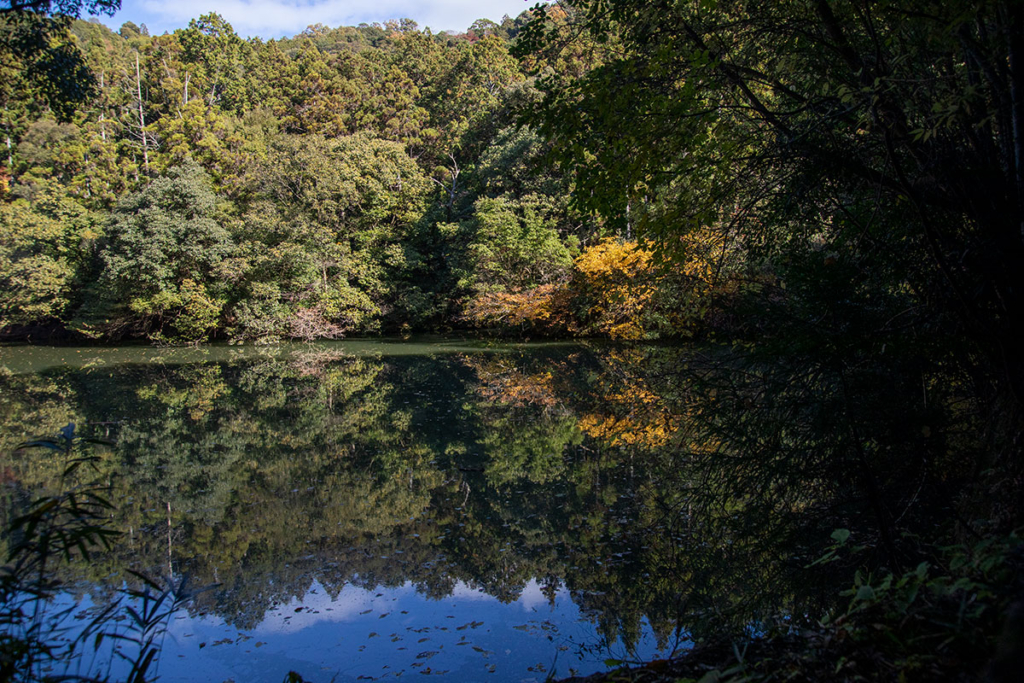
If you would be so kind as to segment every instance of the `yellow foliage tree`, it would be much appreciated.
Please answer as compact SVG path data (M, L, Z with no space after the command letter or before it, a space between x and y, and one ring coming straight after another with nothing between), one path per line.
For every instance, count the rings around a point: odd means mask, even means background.
M467 319L477 325L510 329L527 329L547 334L586 334L628 340L667 336L689 336L705 322L719 299L734 292L737 286L736 274L740 256L727 236L711 228L695 231L681 238L684 247L671 263L660 262L652 252L634 241L608 238L586 248L573 263L569 281L509 292L494 292L478 295L466 308Z
M574 276L572 285L585 300L585 316L589 322L588 327L615 339L638 339L644 336L643 314L655 293L656 279L653 266L653 254L632 241L607 238L585 250L574 262Z

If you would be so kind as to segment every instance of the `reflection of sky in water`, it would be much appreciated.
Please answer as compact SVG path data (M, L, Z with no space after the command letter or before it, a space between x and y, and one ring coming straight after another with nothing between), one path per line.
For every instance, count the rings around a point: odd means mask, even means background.
M281 682L290 670L310 681L347 681L389 679L416 674L434 675L445 680L544 681L553 667L558 676L606 670L604 659L650 659L670 654L672 643L660 652L647 624L636 652L630 657L620 643L604 648L594 626L582 615L564 588L558 591L552 606L536 581L529 582L516 602L505 604L460 582L449 597L437 601L419 594L410 583L398 588L369 590L349 585L333 600L315 581L302 600L295 599L268 612L258 627L242 632L216 617L176 615L165 636L157 672L162 683L189 681Z
M17 358L25 375L10 381L29 405L54 382L83 388L75 420L105 426L102 435L119 441L109 463L127 491L120 523L130 531L111 559L153 575L188 574L195 585L220 585L197 599L194 614L177 614L161 643L160 681L282 681L290 670L311 681L357 681L430 673L452 681L528 681L608 669L605 660L647 660L671 654L675 642L660 650L644 613L660 621L662 634L674 623L676 593L669 583L643 588L651 567L637 555L678 530L635 525L651 502L637 493L647 479L634 473L634 457L596 442L578 424L584 419L615 419L603 396L629 395L617 375L594 375L593 357L570 345L519 349L509 345L401 344L373 341L274 349L213 347L196 350L137 348L29 350ZM610 631L637 640L629 654L620 640L604 648L597 612ZM542 585L556 581L591 594L557 590L550 602ZM53 413L64 417L63 394L56 394ZM516 600L506 604L476 587ZM447 598L435 597L460 578ZM621 405L635 419L635 405Z

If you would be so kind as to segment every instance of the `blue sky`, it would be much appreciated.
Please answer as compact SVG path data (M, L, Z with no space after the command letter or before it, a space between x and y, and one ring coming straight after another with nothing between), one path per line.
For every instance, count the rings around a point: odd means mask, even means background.
M115 30L124 22L145 23L153 35L187 26L189 20L209 12L217 12L231 23L237 33L243 37L258 36L266 39L295 35L311 24L321 23L331 27L369 23L407 17L416 20L422 28L430 27L435 33L445 30L466 30L475 19L486 18L499 22L505 13L513 17L535 5L537 0L176 0L168 2L160 0L122 0L122 9L112 17L101 16L100 20Z

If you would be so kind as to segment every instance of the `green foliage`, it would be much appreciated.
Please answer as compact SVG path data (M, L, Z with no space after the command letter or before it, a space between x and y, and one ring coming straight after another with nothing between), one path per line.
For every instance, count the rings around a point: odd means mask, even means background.
M107 230L107 242L101 254L106 267L104 277L111 295L123 308L123 314L135 314L141 318L148 334L154 338L178 338L189 341L203 340L214 327L223 304L223 285L217 268L236 249L229 234L216 220L216 198L209 186L208 176L193 162L170 170L167 176L155 180L148 188L119 202Z
M481 198L474 207L473 233L468 249L474 275L474 289L480 292L499 290L516 290L549 283L565 277L574 255L573 244L564 244L550 215L551 203L542 197L532 196L514 203L502 198L495 199Z
M220 103L222 109L239 114L250 109L252 105L249 100L251 88L246 67L251 58L252 47L235 34L231 25L216 13L208 13L190 21L188 29L177 32L176 37L182 46L182 61L195 67L194 75L197 81L195 85L197 96L204 99L208 107L212 108L214 104Z
M734 662L722 653L698 652L677 663L675 673L713 668L714 677L699 680L738 681L802 680L862 680L885 676L901 680L943 680L958 675L973 679L982 663L978 654L992 652L994 639L1012 596L1005 591L1019 571L1019 539L1014 536L936 550L939 567L923 561L914 569L903 573L883 572L878 577L856 571L853 587L841 594L850 599L847 609L794 637L782 627L743 652L736 650Z
M77 108L86 102L93 92L95 81L69 31L70 21L66 15L47 16L48 1L40 12L9 8L0 13L0 55L5 77L0 88L0 103L7 107L18 101L32 101L49 109L60 119L69 120ZM119 6L119 2L102 3L109 8Z
M243 287L248 291L241 297L238 310L241 336L267 340L280 336L307 338L338 336L354 329L371 327L373 320L410 296L409 274L421 267L415 225L426 200L427 180L400 143L359 135L329 140L318 136L284 136L274 141L258 174L256 192L264 198L242 217L244 228L239 236Z
M42 671L50 668L54 661L69 656L86 639L78 639L66 646L57 643L63 633L59 630L60 616L45 618L46 602L60 584L52 576L52 564L72 561L77 555L87 560L98 547L110 548L113 532L106 521L111 505L103 496L103 490L94 484L83 484L78 471L96 467L97 459L82 449L90 440L76 436L74 423L66 426L56 438L44 438L22 444L19 448L44 448L58 454L62 463L57 494L36 498L22 514L12 519L4 533L10 537L6 560L0 572L0 672L4 680L38 680Z
M500 24L480 20L463 35L434 35L407 21L339 30L315 25L291 41L244 41L215 13L159 37L127 23L120 32L47 18L47 11L82 4L35 2L36 15L6 11L0 17L0 163L0 329L65 324L107 335L194 342L215 338L262 342L458 324L468 318L513 329L629 338L720 333L759 353L717 369L705 358L656 356L649 372L631 354L550 372L466 362L456 374L479 382L454 389L467 418L455 436L417 432L411 425L436 418L415 397L423 379L390 365L309 356L292 366L253 363L237 376L210 369L153 380L130 400L167 417L157 453L136 424L123 429L123 463L168 474L144 487L206 514L174 513L200 531L182 556L203 571L236 565L261 543L270 557L296 542L240 509L273 509L276 523L308 504L325 539L379 533L424 557L457 544L451 539L410 540L409 529L379 512L452 511L449 500L482 489L462 536L478 550L459 570L507 600L530 572L560 571L611 638L635 639L642 612L666 634L682 610L695 637L784 620L784 629L810 629L805 640L780 632L742 652L711 652L720 667L705 677L936 677L976 666L991 642L1013 551L997 542L958 554L933 547L989 514L994 529L1019 524L1020 505L1005 493L1019 481L1024 360L1015 352L1024 297L1019 81L1024 21L1015 3L905 0L881 3L618 0L570 0ZM613 572L578 570L549 548L596 554L628 514L649 524ZM819 539L838 526L835 546L812 570L836 578L866 567L826 622L808 595L829 591L792 568L820 555ZM289 496L292 467L354 493L350 510ZM625 453L644 454L652 478L619 497ZM532 541L505 575L496 543L512 532ZM56 382L2 401L22 409L69 391ZM214 538L223 552L220 565L206 564L199 546ZM935 526L952 508L968 516L959 530ZM425 592L445 593L446 577L418 577ZM568 371L589 375L585 390L559 385ZM283 416L288 426L258 429L261 411ZM625 579L645 572L651 580L642 592ZM870 555L862 562L845 551L854 540ZM514 507L543 522L512 522Z
M0 294L0 328L55 319L69 313L74 305L82 303L76 289L89 274L94 244L100 233L99 220L72 200L55 184L47 183L37 190L34 200L17 200L11 203L0 203Z
M1022 47L993 36L1016 34L1019 27L999 2L892 2L860 10L851 4L730 2L668 4L655 0L618 2L570 1L567 23L587 40L618 44L613 56L580 76L542 72L543 99L529 118L554 145L559 158L578 172L575 201L621 227L654 238L659 249L675 255L679 236L708 226L743 237L754 276L769 272L786 282L790 263L806 263L814 252L833 253L836 261L850 263L864 287L859 305L874 307L865 299L907 294L903 302L891 297L890 317L909 307L927 316L929 327L970 342L983 360L991 382L1020 402L1023 370L1018 354L1005 355L1018 334L1008 325L1020 309L1021 238L1021 167L1015 160L1011 77L1000 70ZM563 26L551 12L539 12L516 49L554 55L564 48ZM843 294L820 288L821 294L842 307Z
M493 290L513 290L563 280L584 223L566 210L571 188L543 157L548 145L533 131L511 124L518 108L537 95L508 51L508 38L520 23L482 24L459 40L419 30L409 21L354 28L311 27L292 41L243 41L221 16L207 13L175 33L154 37L128 21L117 34L94 22L69 24L91 73L91 99L68 124L40 114L43 101L25 91L11 91L2 113L9 141L8 186L15 196L30 198L48 183L57 183L87 208L110 213L110 230L101 259L82 271L41 263L12 276L33 283L1 324L11 332L18 323L48 324L95 336L143 336L162 341L195 341L221 335L238 340L332 337L353 332L457 323L465 296ZM212 182L220 207L212 214L208 197L192 191L190 209L161 200L173 175L181 185ZM102 284L79 289L83 302L65 300L61 283L86 273ZM177 169L198 164L210 180L186 180ZM229 241L207 219L230 232ZM460 224L454 237L446 225Z

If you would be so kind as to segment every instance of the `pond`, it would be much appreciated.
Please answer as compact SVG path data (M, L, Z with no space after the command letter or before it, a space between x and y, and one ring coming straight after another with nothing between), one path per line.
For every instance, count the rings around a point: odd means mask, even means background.
M722 349L585 343L518 344L438 339L349 341L263 348L216 346L195 349L7 347L0 349L0 440L5 524L31 496L56 485L60 458L37 450L14 451L19 442L70 424L113 445L98 449L97 477L110 487L110 526L121 533L111 549L62 571L63 590L55 602L85 610L104 604L137 580L128 571L189 586L189 601L169 619L156 668L161 680L282 681L291 670L310 681L382 680L424 673L455 681L541 681L679 654L710 633L754 633L772 618L813 620L833 593L832 575L808 569L836 528L868 517L856 493L834 488L820 464L843 447L803 431L816 418L796 415L782 398L795 384L789 375L773 389L765 373L737 365ZM96 673L104 658L82 657L71 672ZM799 468L777 466L780 451L794 455Z

